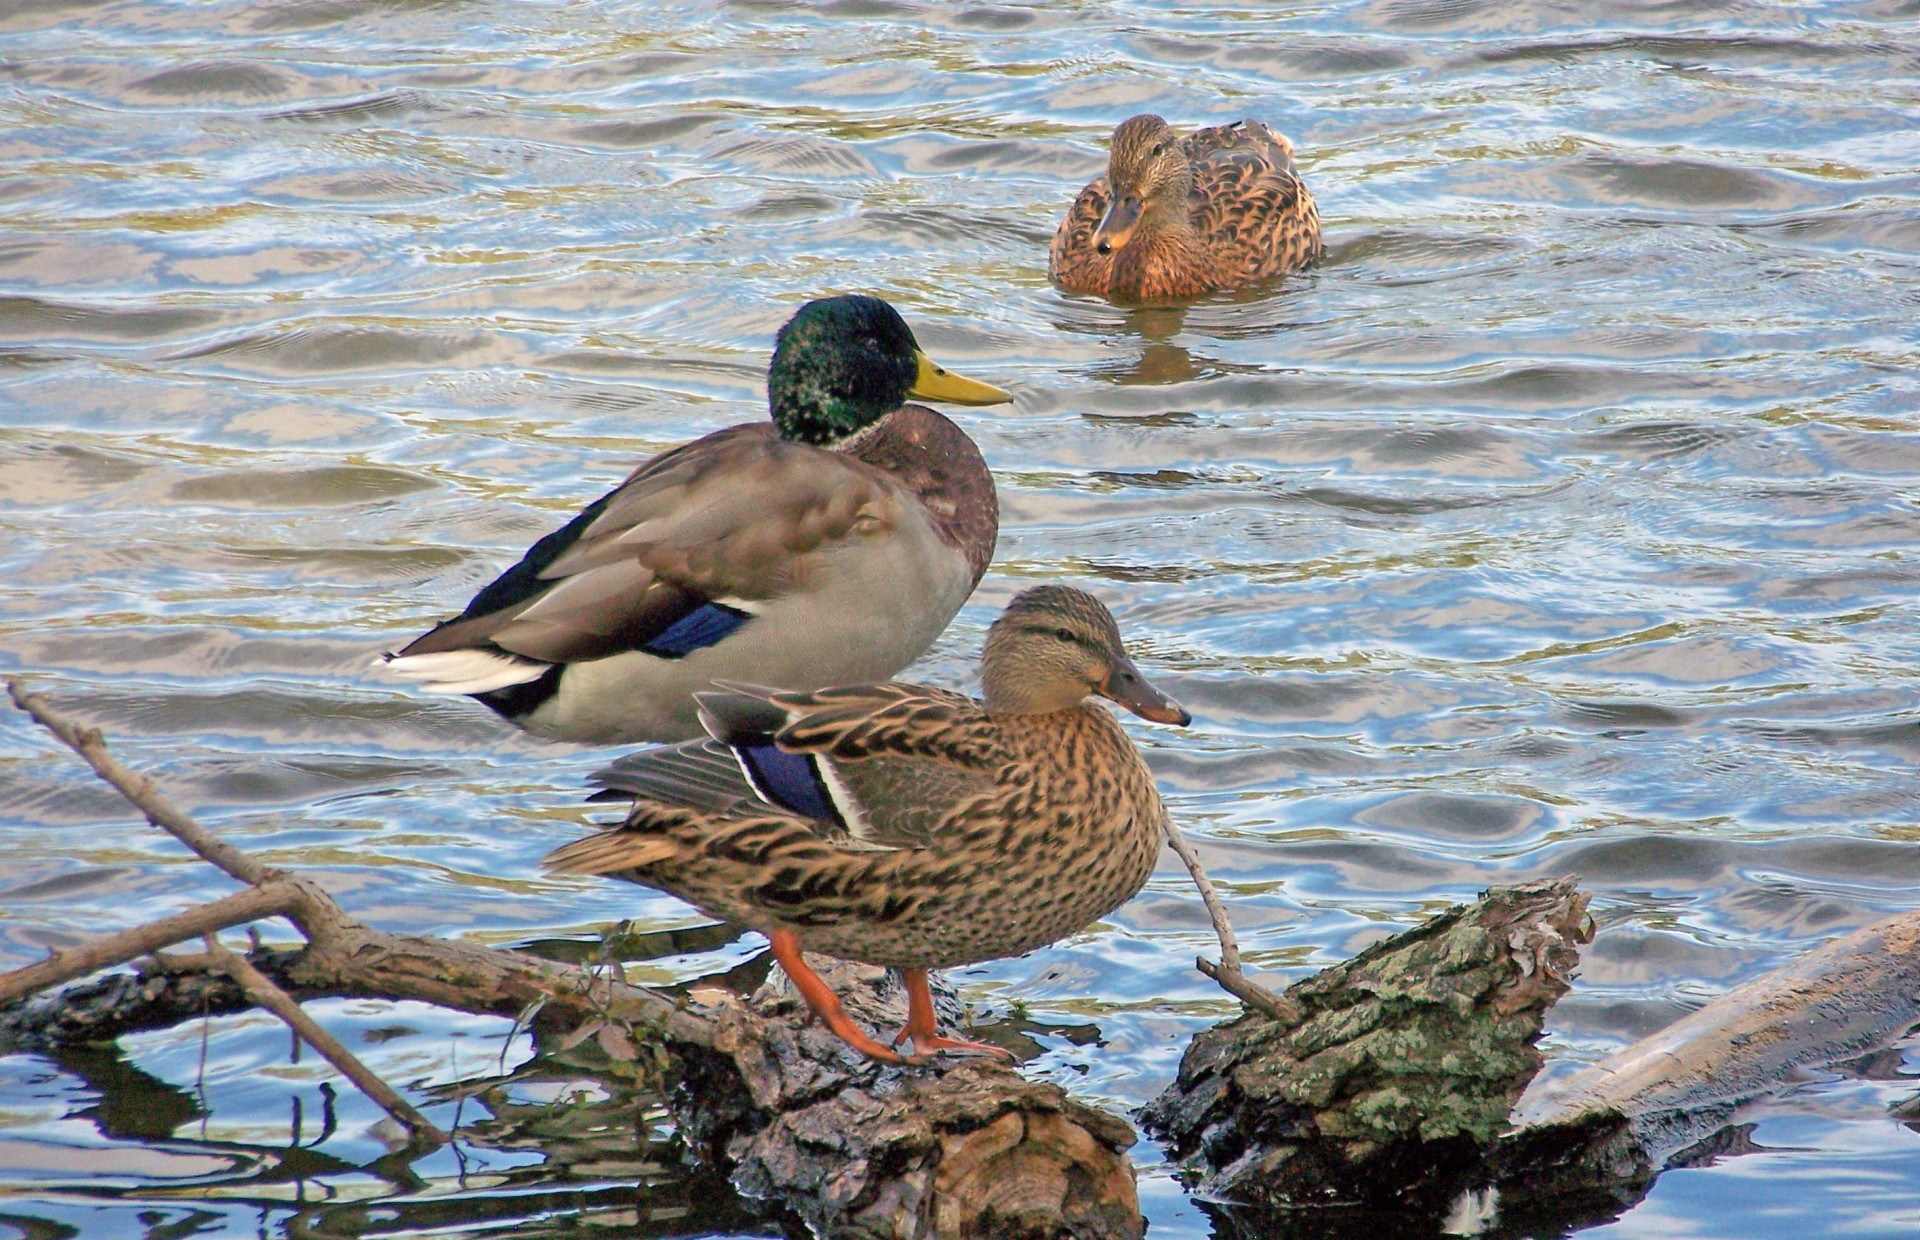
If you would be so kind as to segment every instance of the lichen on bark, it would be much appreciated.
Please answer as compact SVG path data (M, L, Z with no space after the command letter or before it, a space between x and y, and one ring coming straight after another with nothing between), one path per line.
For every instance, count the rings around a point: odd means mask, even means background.
M1443 1204L1503 1129L1514 1102L1543 1061L1536 1046L1546 1010L1567 988L1580 944L1590 936L1585 897L1566 880L1490 890L1476 905L1460 906L1289 988L1285 996L1301 1009L1297 1024L1254 1012L1196 1035L1174 1082L1142 1116L1209 1197L1268 1206L1346 1201L1358 1204Z

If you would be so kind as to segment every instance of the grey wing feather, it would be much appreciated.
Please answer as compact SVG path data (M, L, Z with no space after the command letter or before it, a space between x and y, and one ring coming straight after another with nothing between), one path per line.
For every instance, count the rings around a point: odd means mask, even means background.
M705 811L722 812L737 810L764 812L765 807L752 790L732 752L714 740L708 739L644 750L623 757L589 777L601 790L592 796L593 801L627 800L638 797Z

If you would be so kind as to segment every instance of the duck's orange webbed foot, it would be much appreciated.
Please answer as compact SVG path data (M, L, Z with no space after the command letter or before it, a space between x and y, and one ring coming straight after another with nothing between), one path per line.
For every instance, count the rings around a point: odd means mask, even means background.
M894 1039L895 1046L910 1038L915 1053L912 1062L919 1062L936 1053L943 1051L993 1055L1011 1063L1015 1058L1012 1052L1002 1047L978 1041L945 1036L938 1033L926 969L902 969L902 976L909 998L909 1016L907 1024Z
M847 1015L834 992L803 960L798 940L791 932L776 930L768 935L776 959L807 1003L809 1008L835 1035L866 1056L877 1061L896 1064L908 1061L899 1054L871 1038Z

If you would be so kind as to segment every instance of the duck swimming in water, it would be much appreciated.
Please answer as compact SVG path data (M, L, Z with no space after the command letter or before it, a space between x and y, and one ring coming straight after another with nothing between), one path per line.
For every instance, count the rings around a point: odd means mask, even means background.
M1287 138L1253 119L1199 130L1183 139L1160 116L1145 113L1126 120L1113 131L1108 173L1084 187L1051 241L1049 276L1060 288L1143 304L1186 300L1268 279L1311 263L1323 253L1316 204L1295 170L1293 147Z

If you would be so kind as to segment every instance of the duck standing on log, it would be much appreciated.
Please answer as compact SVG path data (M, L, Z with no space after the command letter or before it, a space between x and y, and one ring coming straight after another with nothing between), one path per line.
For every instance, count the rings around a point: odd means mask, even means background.
M1109 711L1086 700L1098 694L1152 721L1185 726L1192 717L1142 676L1124 649L1116 623L1100 600L1076 588L1048 584L1019 593L989 630L982 664L984 702L943 690L894 682L787 694L737 684L699 695L702 719L713 740L631 754L599 777L607 787L636 798L626 822L556 850L545 861L554 871L611 875L672 893L711 915L759 930L811 1009L842 1039L877 1061L902 1058L855 1026L830 988L802 960L803 949L903 971L910 1016L894 1045L909 1039L916 1059L940 1050L1007 1052L937 1032L926 970L1020 955L1074 933L1121 906L1145 884L1163 845L1166 813L1142 757Z
M953 422L907 397L983 406L1010 400L1007 392L939 368L920 351L910 328L889 304L872 296L839 296L806 303L780 331L767 377L771 422L731 426L655 457L561 529L536 543L522 561L476 595L464 611L384 659L391 672L438 693L471 695L523 729L548 738L592 742L680 741L701 735L693 694L716 680L740 679L797 689L886 679L926 651L968 597L989 564L997 538L998 506L992 478L976 445Z
M1049 276L1061 289L1144 303L1186 300L1266 280L1316 261L1323 251L1316 204L1295 170L1293 146L1287 138L1254 119L1199 130L1183 139L1158 115L1142 114L1122 122L1112 134L1108 174L1089 183L1079 194L1049 246Z

